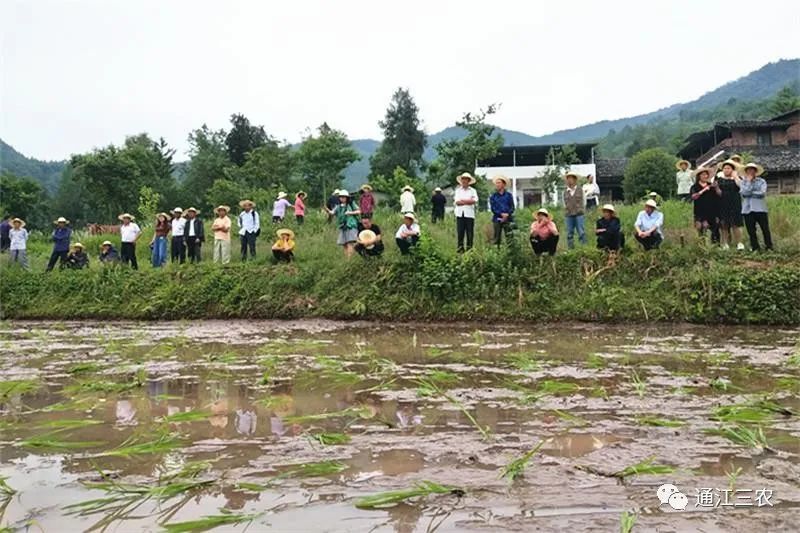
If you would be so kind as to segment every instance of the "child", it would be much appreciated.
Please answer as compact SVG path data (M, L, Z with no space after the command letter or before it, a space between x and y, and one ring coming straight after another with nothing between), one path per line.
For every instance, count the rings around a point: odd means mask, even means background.
M293 259L293 251L295 248L294 233L288 229L279 229L276 234L278 238L272 247L274 262L277 263L283 262L290 263Z
M28 232L25 228L25 222L19 218L14 218L11 222L12 227L9 231L10 244L9 248L12 263L19 263L23 269L28 270L29 268L27 258L27 241L29 236Z

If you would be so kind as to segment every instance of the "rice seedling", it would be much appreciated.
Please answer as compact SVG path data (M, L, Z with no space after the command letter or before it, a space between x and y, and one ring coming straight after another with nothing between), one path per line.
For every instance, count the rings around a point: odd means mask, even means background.
M46 450L63 451L85 448L92 448L102 446L107 443L100 441L67 441L57 438L58 431L46 433L41 435L32 436L20 441L19 445L23 447Z
M454 495L460 498L465 494L464 490L460 488L452 486L442 485L429 481L420 481L410 488L383 492L372 495L359 498L355 500L354 505L360 509L378 509L392 507L413 498L421 498L430 496L443 494Z
M103 424L104 422L99 420L85 419L58 419L42 423L36 426L36 429L50 429L60 431L85 427L95 425Z
M528 402L533 403L547 396L562 396L571 395L580 390L580 386L575 383L555 380L544 380L539 382L534 392L528 391L525 397L525 401Z
M630 376L632 385L637 395L641 398L645 395L647 386L645 381L643 381L635 370L632 371Z
M705 358L705 362L710 366L720 366L724 365L733 361L733 355L729 352L720 352L722 353L712 354Z
M441 397L459 409L468 419L472 424L481 434L485 440L491 440L491 433L488 427L481 426L469 411L464 404L442 390L436 383L423 379L415 380L419 387L427 389L431 391L433 396Z
M800 367L800 343L795 348L793 354L788 357L786 364L789 366Z
M727 379L718 376L710 381L710 386L715 390L723 392L734 391L742 391L743 389L739 387L733 385L731 381Z
M68 386L64 388L64 392L68 394L89 393L119 393L142 387L146 382L146 374L144 369L140 368L132 377L130 381L121 383L97 379L84 380Z
M157 421L164 424L201 421L208 419L212 413L206 411L194 410L189 410L191 411L179 412L159 418Z
M284 479L291 478L300 478L323 477L335 474L342 472L348 468L345 464L338 461L329 460L312 463L307 463L294 466L271 478L264 483L244 482L238 482L236 486L240 489L255 492L261 492L268 489Z
M8 476L0 476L0 498L9 498L18 492L14 489L7 483Z
M368 408L363 406L352 407L339 411L306 415L284 417L284 422L289 423L304 423L343 417L347 417L367 419L372 417L373 415L372 411Z
M205 357L209 363L232 364L236 363L240 361L239 355L236 352L230 351L219 353L210 353Z
M739 477L743 471L743 468L739 467L729 472L727 470L725 473L728 480L729 481L728 486L731 491L735 492L736 483Z
M506 478L512 483L517 479L523 476L524 472L533 456L539 451L546 441L541 439L539 443L530 450L506 465L501 472L500 478Z
M420 380L421 382L416 391L418 396L422 397L437 396L439 388L456 384L461 378L456 374L451 372L440 370L435 370L426 373L425 377ZM425 383L435 384L437 387L432 388L425 385Z
M89 406L92 402L90 398L77 398L64 402L59 402L48 405L36 411L41 412L57 412L69 410L82 410Z
M75 374L92 373L97 371L101 368L98 364L90 362L85 362L81 363L77 363L71 366L67 369L67 373L75 375Z
M655 456L651 456L636 464L628 466L623 469L612 474L612 476L623 479L631 476L640 475L654 475L669 474L674 472L675 468L668 465L664 465L655 463Z
M541 361L536 359L533 354L522 352L518 352L516 353L508 354L505 358L517 369L524 372L529 372L541 369L542 365Z
M589 395L593 397L598 397L607 400L609 399L609 396L606 387L602 386L597 386L589 390Z
M631 533L636 522L638 517L637 513L633 513L628 511L624 511L621 515L620 520L620 533Z
M637 416L635 419L638 424L642 425L658 427L679 427L683 426L687 423L680 420L663 418L647 415Z
M323 445L340 445L349 443L352 438L348 435L343 433L323 432L315 433L310 434L311 438Z
M152 440L143 441L137 436L132 436L126 440L116 448L102 452L97 456L102 457L131 457L133 456L168 452L180 447L184 444L180 436L175 433L161 432L158 437Z
M166 533L184 533L206 531L224 525L237 525L245 523L250 523L262 516L265 513L255 513L249 514L232 512L226 509L220 509L221 514L206 516L202 518L190 521L160 524L164 529Z
M292 397L287 395L269 395L254 401L254 403L261 405L269 409L281 410L291 405L293 401Z
M588 356L587 361L587 365L591 368L598 369L606 367L608 363L606 359L598 354L594 353Z
M553 412L556 416L565 421L570 423L573 426L579 426L577 427L588 425L589 422L585 419L579 416L560 410L555 409Z
M10 380L0 381L0 399L4 400L15 396L19 396L36 391L41 385L39 381L31 379L25 380Z
M427 348L426 348L425 352L428 357L433 358L437 358L447 354L452 353L452 349L438 347L436 346L432 346Z
M776 388L782 390L786 390L795 393L800 393L800 379L791 377L785 377L777 380L776 383Z
M759 450L768 450L773 451L770 447L762 427L759 426L752 428L736 424L738 425L724 425L717 428L708 428L703 431L707 434L718 436L725 438L736 444Z

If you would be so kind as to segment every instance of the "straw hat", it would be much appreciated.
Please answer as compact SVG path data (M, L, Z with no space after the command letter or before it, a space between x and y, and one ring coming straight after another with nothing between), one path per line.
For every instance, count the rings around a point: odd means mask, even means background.
M505 186L508 186L510 182L509 178L506 178L508 177L501 175L499 175L492 178L493 183L497 184L498 180L499 181L503 182Z
M68 221L65 217L61 216L62 217L58 217L53 223L55 224L62 223L69 224L69 219Z
M613 213L617 212L612 204L604 204L601 209L601 210L605 211L609 211Z
M691 169L691 165L689 161L684 159L680 159L682 160L677 161L675 167L676 165L676 169L681 170L681 166L682 164L686 164L688 169L686 170Z
M745 172L748 168L754 168L756 171L756 176L759 176L763 174L764 170L762 166L757 164L753 162L751 162L744 166L744 168Z
M568 171L564 176L565 181L567 178L571 176L577 180L581 177L576 173L571 171Z
M461 181L464 177L469 179L469 183L470 185L475 183L476 179L468 172L464 172L457 177L457 183L461 185Z
M190 207L186 209L186 212L194 212L196 215L200 213L200 211L193 207Z
M290 239L293 239L295 235L293 231L289 229L284 228L276 230L276 234L279 238L283 236L284 235L288 235Z
M659 195L657 192L653 191L652 191L647 195L652 199L656 199Z
M742 161L742 156L738 154L734 154L729 157L730 160L733 160L737 162L741 165Z
M102 248L104 246L113 246L112 242L108 240L102 242L100 247Z
M741 170L742 166L740 163L731 158L730 158L718 164L718 168L721 169L725 166L728 165L732 166L734 170Z
M307 195L308 194L304 191L298 191L295 196L298 197L306 197Z
M358 235L357 242L362 245L369 249L374 247L377 236L374 231L367 229L361 231Z
M226 205L220 205L215 208L215 212L224 211L225 211L226 214L230 212L230 207Z
M25 227L26 224L25 221L19 218L13 218L11 221L12 224L18 222L20 223L20 228Z
M402 191L408 191L413 193L414 191L414 190L411 186L407 185L402 188Z
M176 207L170 212L173 214L181 215L183 212L182 208L178 207Z
M442 192L442 191L441 187L436 187L434 190L434 192Z
M360 187L360 190L365 191L372 191L373 189L373 187L372 186L368 184L365 184Z
M71 245L72 248L78 248L82 250L85 248L83 244L79 242L76 242Z
M651 199L648 199L645 203L644 205L647 206L655 208L659 207L658 206L655 200Z
M122 221L126 218L127 218L131 221L135 221L135 217L129 213L124 213L120 215L119 214L118 219Z
M156 218L160 217L158 216L163 216L166 220L170 221L172 217L167 213L163 212L160 212L156 214Z
M286 192L280 191L277 196L277 199L281 199L286 198L287 194Z
M342 197L350 197L350 193L345 189L340 189L336 191L337 196Z
M331 196L339 196L340 189L334 189L331 194L333 195Z
M412 212L407 212L402 214L404 218L409 218L413 221L416 222L417 220L416 215Z
M704 172L708 173L710 177L711 173L711 168L705 167L699 167L693 171L692 174L693 177L697 177L700 174Z
M241 208L252 207L250 208L255 207L256 203L251 200L247 199L239 201L239 205Z

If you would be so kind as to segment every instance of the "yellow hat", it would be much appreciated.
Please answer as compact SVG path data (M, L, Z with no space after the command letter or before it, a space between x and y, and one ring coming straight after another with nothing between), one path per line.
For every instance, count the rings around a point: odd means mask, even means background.
M358 243L363 245L369 249L373 248L377 236L374 231L367 229L360 231L357 238Z
M688 160L682 159L678 161L677 161L675 166L678 170L682 170L681 167L682 163L687 165L687 170L691 169L691 164Z
M293 239L295 235L293 231L289 229L284 228L280 229L279 228L276 232L277 237L281 237L284 235L288 235L290 239Z

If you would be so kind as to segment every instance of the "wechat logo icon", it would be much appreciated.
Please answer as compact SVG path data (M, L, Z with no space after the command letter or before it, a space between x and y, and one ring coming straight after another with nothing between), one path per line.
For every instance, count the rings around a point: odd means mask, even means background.
M675 510L685 510L688 503L688 499L675 485L667 483L668 484L662 484L656 491L657 496L661 504L669 504L670 507Z

